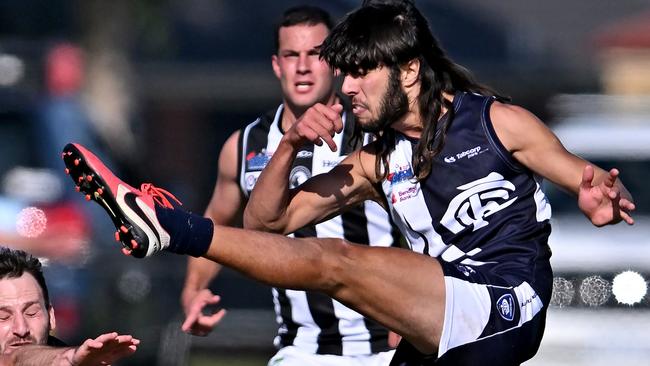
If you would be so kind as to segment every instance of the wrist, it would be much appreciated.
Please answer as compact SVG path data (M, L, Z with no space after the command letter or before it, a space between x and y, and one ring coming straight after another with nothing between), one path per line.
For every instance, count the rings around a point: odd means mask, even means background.
M53 365L68 366L77 366L80 364L74 361L74 356L79 348L73 348L71 347L66 349L62 352L57 355L53 361Z
M189 288L185 287L187 288L184 288L181 294L181 306L182 306L185 313L187 314L187 310L190 306L192 302L193 299L195 298L199 291L199 289L193 287Z
M286 149L291 152L295 152L306 143L301 139L292 138L288 135L290 134L285 134L281 139L276 150L276 152L279 150Z

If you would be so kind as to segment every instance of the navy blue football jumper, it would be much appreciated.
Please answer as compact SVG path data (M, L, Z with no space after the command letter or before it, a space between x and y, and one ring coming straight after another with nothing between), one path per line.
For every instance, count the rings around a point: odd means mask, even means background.
M458 91L453 100L454 111L442 151L434 158L430 175L421 182L415 182L411 160L417 141L400 134L396 135L395 148L389 156L389 172L382 185L393 219L405 236L412 250L438 259L444 271L447 299L443 332L437 356L406 362L414 350L405 351L409 345L401 345L393 365L435 364L440 365L517 365L533 356L537 350L543 333L545 315L552 289L549 245L551 207L540 187L540 178L515 160L498 139L490 118L490 107L496 98Z

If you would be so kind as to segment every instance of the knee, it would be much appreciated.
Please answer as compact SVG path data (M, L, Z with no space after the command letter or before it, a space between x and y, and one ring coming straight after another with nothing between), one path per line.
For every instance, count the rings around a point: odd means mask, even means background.
M332 238L318 240L322 255L318 259L320 263L317 267L321 269L321 278L324 289L326 293L331 294L336 292L343 287L345 287L347 282L346 278L352 273L355 254L354 249L350 243L343 239Z

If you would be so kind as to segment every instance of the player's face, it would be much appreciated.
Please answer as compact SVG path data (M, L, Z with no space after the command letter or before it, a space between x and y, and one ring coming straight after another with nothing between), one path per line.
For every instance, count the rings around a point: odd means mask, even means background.
M326 103L332 98L334 91L334 79L333 74L327 63L319 59L319 52L317 48L329 34L326 26L322 24L315 25L298 25L279 28L279 48L272 58L273 69L280 82L285 102L291 106L304 110L319 102Z
M35 278L31 274L25 273L19 278L5 278L0 280L0 354L10 354L17 348L30 344L46 344L49 332L54 326L54 317L51 309L46 308L42 291Z
M408 99L400 84L399 73L392 73L389 68L381 66L360 75L346 75L341 90L350 97L352 101L353 113L363 130L369 132L377 132L392 124L405 115L408 110Z

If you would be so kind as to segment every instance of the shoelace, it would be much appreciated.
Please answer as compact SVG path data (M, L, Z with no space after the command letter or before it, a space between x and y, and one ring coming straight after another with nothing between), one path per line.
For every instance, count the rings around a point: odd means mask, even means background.
M173 194L166 190L161 188L156 187L150 183L142 183L140 189L142 192L151 196L155 202L164 207L169 208L173 208L173 206L167 197L171 198L175 201L180 205L182 205L181 201L176 198Z

